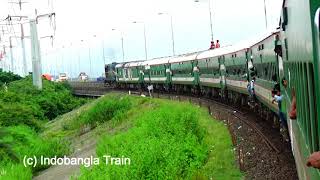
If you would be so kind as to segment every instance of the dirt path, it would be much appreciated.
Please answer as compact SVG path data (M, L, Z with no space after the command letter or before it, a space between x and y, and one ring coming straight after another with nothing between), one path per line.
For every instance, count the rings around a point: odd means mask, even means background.
M68 165L70 166L64 165L56 165L58 166L53 166L41 172L36 176L32 179L37 180L68 180L71 178L70 177L79 175L80 171L80 165L76 166ZM92 132L83 135L76 139L73 145L75 152L70 156L68 157L83 158L88 158L92 156L95 157L96 143L95 139Z

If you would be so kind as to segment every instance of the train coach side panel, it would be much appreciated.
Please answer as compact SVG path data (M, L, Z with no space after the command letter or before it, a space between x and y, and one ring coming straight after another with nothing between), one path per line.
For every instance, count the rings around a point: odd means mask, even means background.
M247 65L246 60L247 62L246 50L242 50L240 51L225 55L226 76L226 85L228 90L232 90L243 94L248 94L247 87L248 83L247 78Z
M175 63L171 64L172 76L172 84L183 84L192 85L194 81L194 77L192 75L193 68L192 61L187 61L183 62Z
M198 66L200 71L199 82L200 86L209 87L213 87L220 88L220 83L221 79L220 75L219 62L217 57L212 57L214 58L210 58L198 60Z
M160 84L164 84L166 81L167 80L166 75L166 69L164 64L160 64L160 65L151 66L150 73L150 80L149 77L145 77L145 82L149 82L149 80L153 83Z
M253 65L257 70L255 86L255 92L257 97L262 103L273 111L278 113L278 109L276 104L272 104L272 91L276 83L280 81L278 74L278 62L277 57L274 51L275 45L275 36L280 33L275 33L258 43L252 46L250 50L252 54ZM282 105L285 106L285 104Z
M283 89L283 93L286 95L287 111L289 115L293 95L292 92L295 91L296 97L297 119L292 121L288 120L291 134L293 150L297 166L298 173L300 179L320 179L320 174L319 170L306 167L306 160L312 152L319 151L319 137L320 133L319 120L320 104L319 100L320 95L319 88L319 74L318 61L316 57L315 38L316 40L315 30L313 30L314 24L315 13L320 4L319 0L308 0L304 1L300 0L286 0L283 7L282 16L283 40L284 44L283 48L284 56L284 73L285 77L288 81L288 87Z

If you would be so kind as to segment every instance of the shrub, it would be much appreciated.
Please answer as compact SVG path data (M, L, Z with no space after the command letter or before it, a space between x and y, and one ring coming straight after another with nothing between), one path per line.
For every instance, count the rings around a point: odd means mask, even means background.
M1 68L0 71L0 85L1 87L4 83L8 83L18 80L19 80L22 78L18 75L14 74L11 72L4 72Z
M108 96L108 98L101 99L89 109L81 114L78 118L76 118L69 122L64 124L63 126L65 130L77 130L82 127L89 125L89 126L94 127L98 125L99 124L103 123L112 119L117 119L119 120L125 118L123 117L126 113L132 106L131 100L127 97L112 96Z
M131 165L127 166L113 166L102 163L98 166L95 166L91 169L83 169L81 179L92 179L101 176L102 173L106 179L118 178L131 179L164 179L191 178L194 173L204 164L207 156L207 146L203 142L203 138L206 133L205 130L198 125L198 112L193 108L188 105L181 105L177 106L169 104L165 104L154 110L144 112L138 119L135 127L124 133L113 136L105 136L98 142L97 149L98 156L104 161L102 155L110 155L114 157L130 157L131 161Z
M35 131L26 126L16 126L12 127L5 128L9 133L4 137L3 136L1 141L5 143L10 144L13 151L18 158L18 163L23 164L23 160L24 156L31 157L35 156L39 160L41 156L46 157L52 157L56 156L60 157L69 153L69 144L64 140L58 138L44 139L40 137ZM41 165L39 162L36 167L30 167L34 173L35 172L47 168L47 166ZM0 159L9 161L14 163L8 155L3 155Z
M26 78L18 81L11 82L8 86L7 92L4 89L0 90L0 125L5 126L11 126L21 124L27 125L32 128L38 131L41 129L41 124L49 120L53 119L59 115L66 113L86 102L86 101L79 98L73 97L69 88L67 85L58 83L50 82L52 81L43 80L43 90L41 91L37 89L32 85L32 80L30 76Z

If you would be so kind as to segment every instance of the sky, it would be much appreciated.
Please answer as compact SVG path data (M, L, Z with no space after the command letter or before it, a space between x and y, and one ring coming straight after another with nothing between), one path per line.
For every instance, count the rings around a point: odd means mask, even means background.
M41 48L43 73L48 73L56 75L61 72L66 72L71 76L75 77L81 72L86 72L91 77L101 76L104 70L104 63L129 61L145 59L144 26L146 38L146 47L148 59L153 58L173 55L172 46L172 28L174 33L175 54L180 54L208 49L210 45L211 38L209 8L210 7L212 13L213 35L215 40L219 39L221 46L230 45L259 35L267 30L265 25L264 0L209 0L202 0L198 2L191 0L75 0L22 0L28 3L23 3L20 11L18 4L11 3L19 0L0 0L0 20L9 15L22 15L31 18L35 16L35 8L39 15L55 12L56 16L55 21L46 17L40 18L37 25ZM13 57L15 64L15 72L22 75L22 53L20 35L20 25L5 25L13 39ZM282 1L278 0L266 0L268 29L273 30L278 26ZM31 71L30 39L25 38L28 70ZM0 65L5 66L10 64L11 56L7 48L7 55ZM30 34L28 20L22 20L26 37ZM1 37L0 46L8 45L8 35ZM54 35L54 40L44 37ZM170 20L172 16L173 25L171 30ZM124 58L122 54L122 38L123 41Z

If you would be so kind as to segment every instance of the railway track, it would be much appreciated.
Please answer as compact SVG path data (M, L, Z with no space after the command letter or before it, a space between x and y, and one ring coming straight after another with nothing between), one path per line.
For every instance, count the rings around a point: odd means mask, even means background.
M222 110L222 108L219 110L228 112L231 115L235 117L247 125L255 131L261 138L268 147L269 149L274 151L278 153L280 153L280 151L269 139L260 129L256 124L257 123L248 120L248 116L246 118L247 112L243 112L229 105L225 104L213 99L201 98L197 98L189 96L182 95L162 94L160 95L165 95L170 97L170 99L174 99L171 97L173 96L180 101L181 101L181 97L188 98L189 98L189 102L196 102L193 100L197 99L198 102L196 103L200 106L206 105L210 114L212 113L211 109L212 105L218 105L224 107ZM159 94L158 92L157 98L159 98ZM137 93L136 91L135 94Z
M186 100L192 103L198 104L200 106L205 106L207 107L210 114L211 116L212 114L212 107L215 107L215 110L217 110L221 113L222 112L226 112L230 115L233 116L251 128L258 134L269 149L275 151L276 153L280 153L280 151L261 130L254 121L250 121L247 115L248 115L249 110L245 109L246 113L239 110L239 108L231 106L214 99L210 99L201 97L202 98L192 96L190 95L172 94L166 93L153 93L153 97L158 98L163 98L180 101L185 100L186 102ZM128 91L126 90L118 90L106 88L100 88L101 84L99 89L92 88L95 90L89 92L89 93L84 90L86 89L81 88L81 91L75 91L76 96L77 95L84 96L97 97L101 96L106 92L110 91L113 92L117 92L128 93ZM234 144L236 144L235 139L236 139L230 130L229 123L228 121L228 123L229 131L232 136L232 140ZM130 91L130 94L135 95L139 95L139 97L141 93L137 91ZM240 151L239 155L241 158L241 153ZM241 152L241 147L240 150Z

